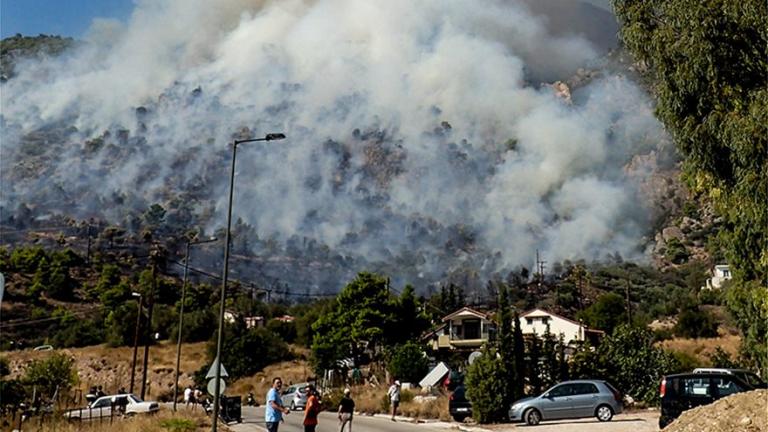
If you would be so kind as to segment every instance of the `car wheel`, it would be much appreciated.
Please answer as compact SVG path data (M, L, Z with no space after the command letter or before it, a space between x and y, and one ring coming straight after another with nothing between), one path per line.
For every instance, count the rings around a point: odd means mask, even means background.
M613 416L613 411L611 407L607 405L600 405L596 410L595 415L598 420L602 422L606 422L611 420Z
M539 424L541 420L541 415L539 411L535 409L530 409L524 414L523 418L524 418L526 423L531 426L534 426Z
M460 423L464 421L465 420L467 416L463 415L454 415L453 418L455 421Z

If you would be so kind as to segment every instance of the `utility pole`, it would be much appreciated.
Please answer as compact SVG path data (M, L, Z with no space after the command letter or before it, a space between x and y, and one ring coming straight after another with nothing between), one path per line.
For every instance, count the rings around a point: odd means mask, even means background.
M135 332L133 350L132 365L130 383L130 388L129 393L133 393L134 389L138 345L143 304L143 297L141 294L134 292L132 295L139 298L138 304L136 325Z
M631 285L629 273L627 273L626 280L626 300L627 316L628 324L631 325L632 323L631 302L630 299L630 283Z
M538 248L536 251L536 261L538 277L538 286L539 292L541 292L543 279L544 279L544 273L546 261L540 259L540 256Z
M148 299L148 315L145 335L146 337L144 350L143 367L142 376L141 399L144 399L146 394L147 374L148 370L149 350L150 343L152 342L152 317L154 302L156 279L156 274L158 251L153 244L152 251L150 252L151 268L151 278L150 291Z

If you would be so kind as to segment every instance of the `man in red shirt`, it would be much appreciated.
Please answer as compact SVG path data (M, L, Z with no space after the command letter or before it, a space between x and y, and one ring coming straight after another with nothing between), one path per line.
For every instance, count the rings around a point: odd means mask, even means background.
M321 406L314 388L313 386L309 385L306 389L308 397L305 409L305 414L303 422L305 432L314 432L318 423L318 419L317 418L321 410Z

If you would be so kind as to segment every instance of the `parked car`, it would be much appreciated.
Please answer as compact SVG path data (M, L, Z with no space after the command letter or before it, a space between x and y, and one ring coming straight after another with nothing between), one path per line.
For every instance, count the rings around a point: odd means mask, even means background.
M449 397L449 413L456 422L463 422L467 417L471 417L472 413L472 406L471 401L468 400L466 396L466 388L462 385L457 385L451 393Z
M116 415L123 415L148 414L157 412L159 409L159 404L154 401L144 401L136 395L130 394L116 394L118 395L103 396L90 403L87 407L71 410L64 413L64 417L71 420L87 420Z
M602 422L610 421L614 415L623 412L622 394L606 381L598 380L574 380L560 383L552 387L539 396L526 398L516 401L509 410L509 419L514 422L524 422L530 425L536 425L543 420L567 419L576 418L595 417Z
M307 398L306 388L310 383L301 383L289 386L282 394L281 397L283 405L288 407L292 410L303 410L306 405L308 397Z
M659 427L664 428L681 415L685 411L703 405L709 404L720 398L736 393L753 390L751 386L735 375L727 373L716 373L700 372L698 373L690 373L669 375L662 378L660 387L661 405L661 413L659 421Z
M724 373L734 375L755 389L764 389L768 388L768 384L761 379L758 375L751 371L745 369L723 368L695 368L692 373Z

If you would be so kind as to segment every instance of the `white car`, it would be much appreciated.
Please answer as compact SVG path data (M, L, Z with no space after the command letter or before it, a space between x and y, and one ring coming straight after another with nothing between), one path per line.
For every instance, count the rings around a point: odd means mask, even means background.
M64 413L64 417L71 420L87 420L99 418L124 415L147 414L159 411L159 404L154 401L144 401L136 395L130 394L118 394L98 398L86 407L68 411Z

